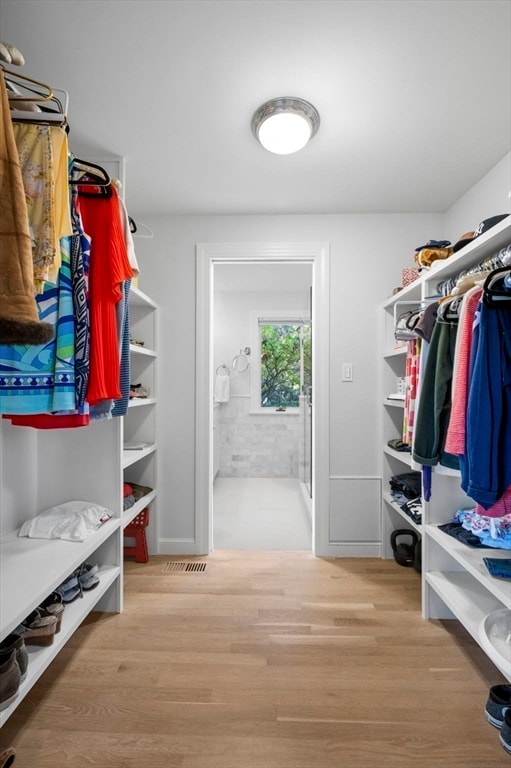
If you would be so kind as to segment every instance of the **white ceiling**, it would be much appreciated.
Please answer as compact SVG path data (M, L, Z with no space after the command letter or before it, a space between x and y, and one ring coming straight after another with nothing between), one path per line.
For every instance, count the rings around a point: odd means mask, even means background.
M0 0L0 38L21 48L27 62L21 71L70 92L70 147L78 156L93 158L120 155L126 159L126 198L131 214L247 214L444 211L509 151L511 131L511 5L509 0L65 0ZM314 103L322 118L319 132L300 154L275 156L262 149L251 134L250 122L254 110L270 97L296 95Z

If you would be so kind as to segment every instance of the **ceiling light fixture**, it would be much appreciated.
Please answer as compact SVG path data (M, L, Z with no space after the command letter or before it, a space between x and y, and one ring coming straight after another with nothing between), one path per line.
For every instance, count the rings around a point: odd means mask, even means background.
M320 121L319 113L312 104L302 99L293 97L278 97L270 100L261 105L254 114L252 120L252 130L255 136L265 149L276 154L290 154L302 149L315 134L318 129Z

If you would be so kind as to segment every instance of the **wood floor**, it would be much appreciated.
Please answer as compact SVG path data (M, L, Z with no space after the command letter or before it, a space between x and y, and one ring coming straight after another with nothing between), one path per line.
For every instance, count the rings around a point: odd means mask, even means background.
M135 768L367 768L509 768L511 761L498 742L498 732L486 722L483 712L489 686L504 680L457 623L425 622L420 616L420 576L414 571L377 559L319 560L304 552L216 552L208 558L205 572L166 571L165 563L194 558L153 557L149 565L126 564L125 609L121 615L93 614L75 635L0 732L0 745L16 747L15 768Z

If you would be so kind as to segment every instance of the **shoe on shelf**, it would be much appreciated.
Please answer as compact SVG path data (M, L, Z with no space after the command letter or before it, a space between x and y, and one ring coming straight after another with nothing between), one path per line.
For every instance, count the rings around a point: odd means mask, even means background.
M17 696L21 677L21 673L16 658L16 651L14 648L8 657L0 663L0 711L7 708Z
M43 616L37 608L14 630L14 633L20 635L24 640L27 645L31 644L35 645L48 646L52 644L54 640L58 620L56 616Z
M56 633L59 633L61 629L62 618L65 607L62 596L59 592L55 591L48 596L41 604L38 609L43 616L56 616L57 620Z
M0 768L9 768L13 765L15 757L15 750L11 747L0 750Z
M497 728L502 728L506 711L511 711L511 685L504 684L500 684L491 687L489 693L488 699L485 706L485 714L486 718L490 724Z
M63 603L65 604L73 602L77 598L82 596L82 590L77 576L73 573L58 587L56 591L62 598Z
M85 562L73 573L78 579L80 587L85 591L93 589L98 586L100 580L97 574L99 570L99 566L95 564L90 564Z
M504 721L499 734L500 742L503 747L507 753L511 754L511 709L508 709L504 716Z
M17 634L10 634L1 641L0 646L0 664L6 661L12 652L12 650L16 650L16 658L21 674L20 682L24 681L26 677L28 665L28 654L23 637Z

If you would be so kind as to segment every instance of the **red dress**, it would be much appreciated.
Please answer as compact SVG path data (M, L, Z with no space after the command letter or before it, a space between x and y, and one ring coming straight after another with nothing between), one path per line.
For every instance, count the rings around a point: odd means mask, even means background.
M120 358L119 349L119 334L117 321L116 306L122 296L122 283L134 275L129 262L119 210L119 203L115 186L110 184L111 196L90 196L95 187L79 187L79 207L85 232L91 239L89 275L90 349L90 361L89 378L86 399L88 403L92 405L106 399L116 399L121 397L119 369Z

